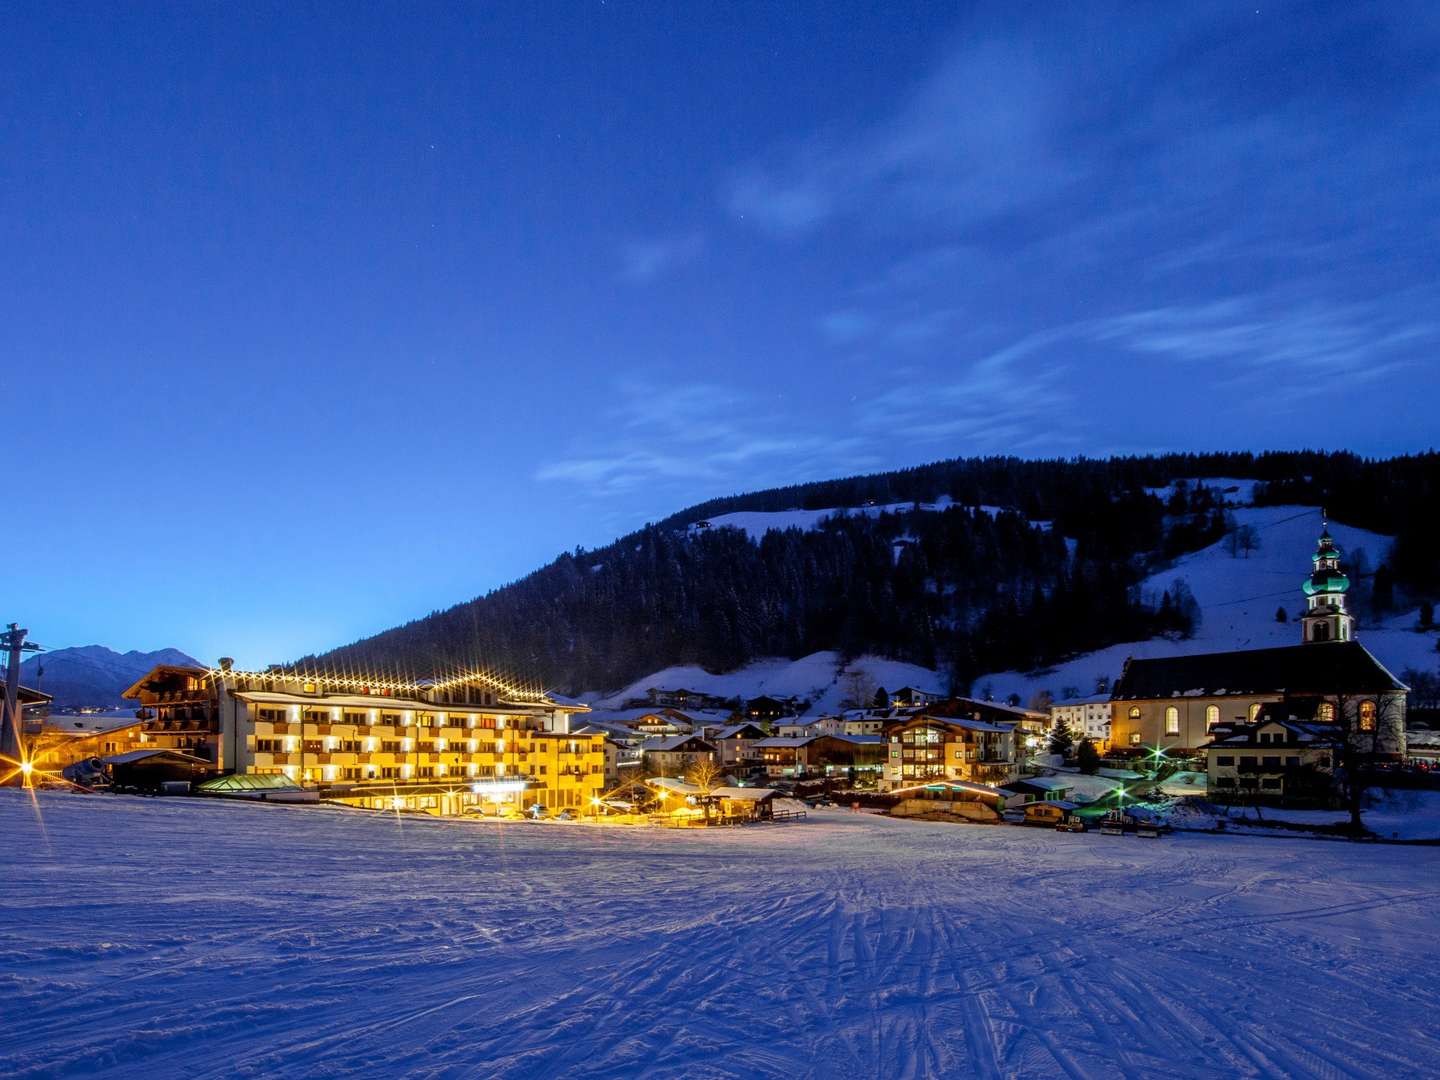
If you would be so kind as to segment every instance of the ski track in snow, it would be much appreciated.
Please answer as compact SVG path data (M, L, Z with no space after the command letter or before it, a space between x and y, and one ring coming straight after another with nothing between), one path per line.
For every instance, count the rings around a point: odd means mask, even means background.
M1439 1055L1440 850L1182 834L1158 842L1014 828L933 824L824 810L805 823L699 833L550 824L457 822L192 800L41 796L47 843L23 794L0 791L0 824L6 841L0 897L8 938L0 959L0 1076L793 1077L1341 1077L1434 1075Z

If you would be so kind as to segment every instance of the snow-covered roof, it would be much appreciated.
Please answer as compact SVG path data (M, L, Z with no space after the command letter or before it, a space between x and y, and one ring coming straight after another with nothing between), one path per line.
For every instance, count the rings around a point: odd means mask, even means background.
M810 736L774 736L758 740L752 744L756 747L798 747L806 745L819 736Z
M751 788L728 786L714 789L709 794L714 797L738 801L763 801L777 795L776 789L764 788Z
M674 751L691 742L697 742L708 748L709 744L697 736L688 733L664 737L657 737L644 740L640 745L641 752L659 752Z
M698 786L678 779L663 777L654 777L645 780L646 785L656 789L668 791L679 794L691 795L700 794L702 789Z

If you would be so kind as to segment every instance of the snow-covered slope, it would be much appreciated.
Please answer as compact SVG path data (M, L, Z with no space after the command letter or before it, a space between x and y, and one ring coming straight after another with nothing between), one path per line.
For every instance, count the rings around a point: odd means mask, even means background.
M1150 657L1298 644L1302 586L1321 527L1320 508L1299 506L1256 507L1237 505L1250 497L1254 481L1207 479L1231 504L1236 527L1252 526L1260 545L1248 555L1231 555L1228 539L1180 559L1174 567L1147 578L1141 589L1157 595L1178 578L1185 579L1201 608L1202 622L1194 638L1179 641L1163 638L1117 644L1041 672L998 672L977 679L972 690L1003 699L1017 693L1024 702L1039 690L1048 690L1059 700L1067 687L1077 689L1081 697L1093 695L1098 677L1116 678L1128 657ZM843 693L838 654L823 651L796 661L764 659L727 674L712 674L695 667L672 667L647 676L616 694L589 696L600 707L614 707L651 687L691 689L729 696L799 696L817 700L810 713L836 710ZM1412 668L1428 670L1437 666L1437 633L1416 633L1416 612L1394 615L1381 626L1362 626L1356 635L1393 673ZM944 692L949 684L945 673L867 655L853 664L866 672L871 684L893 689L909 684ZM710 518L711 527L735 526L757 538L770 528L812 528L835 510L738 513ZM1362 557L1371 569L1384 560L1392 537L1331 521L1330 530L1343 550L1343 565L1353 572ZM911 503L846 511L870 513L911 508ZM1276 622L1276 608L1285 607L1290 621ZM1167 495L1174 486L1154 492Z
M647 689L685 689L725 697L747 698L763 694L775 697L798 697L815 702L809 711L810 715L838 711L842 699L848 691L846 672L862 671L869 686L894 690L907 685L941 692L946 688L934 671L919 666L872 656L861 656L846 666L837 652L821 651L794 661L778 658L759 660L727 674L714 674L692 665L670 667L639 680L610 695L590 695L585 698L596 709L615 709L632 699L643 698Z

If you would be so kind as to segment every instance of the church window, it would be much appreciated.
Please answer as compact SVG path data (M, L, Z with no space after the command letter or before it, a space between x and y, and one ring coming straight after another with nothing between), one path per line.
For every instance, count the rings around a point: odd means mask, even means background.
M1132 706L1129 710L1128 715L1130 720L1137 721L1141 719L1141 709L1137 706Z
M1377 707L1375 701L1365 701L1360 704L1359 711L1359 726L1361 731L1372 732L1376 729Z
M1254 703L1249 706L1248 715L1249 721L1253 723L1257 720L1261 710L1261 703Z
M1329 702L1321 702L1317 708L1316 717L1317 721L1330 723L1335 721L1335 709L1333 704Z
M1206 707L1205 714L1206 725L1207 731L1214 727L1220 721L1220 711L1219 706L1215 704L1211 704Z
M1141 746L1141 732L1135 731L1130 733L1129 741L1131 746Z
M1165 735L1179 735L1180 729L1178 708L1174 706L1168 706L1165 711Z

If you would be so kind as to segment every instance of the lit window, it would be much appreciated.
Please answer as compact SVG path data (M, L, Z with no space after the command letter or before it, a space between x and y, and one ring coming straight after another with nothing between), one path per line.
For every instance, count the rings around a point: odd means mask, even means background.
M1377 707L1375 701L1365 701L1360 704L1359 711L1359 727L1362 732L1372 732L1376 729Z
M1130 720L1137 721L1141 718L1141 709L1137 706L1132 706L1129 710L1128 715Z
M1174 706L1168 706L1165 711L1165 734L1168 736L1178 736L1180 732L1180 728L1178 708Z
M1215 704L1211 704L1206 707L1205 716L1207 731L1214 727L1220 721L1220 711L1219 706Z
M1260 714L1261 708L1261 703L1254 703L1249 706L1248 715L1250 722L1255 722Z
M1335 721L1335 708L1333 704L1328 702L1323 702L1318 705L1316 715L1316 719L1321 722L1331 723Z
M1141 733L1137 731L1130 734L1129 741L1131 746L1141 746Z

